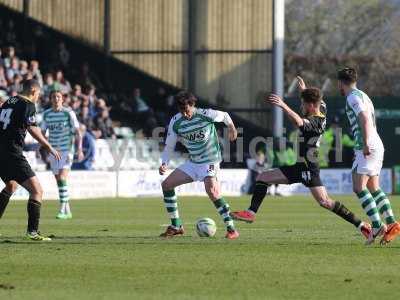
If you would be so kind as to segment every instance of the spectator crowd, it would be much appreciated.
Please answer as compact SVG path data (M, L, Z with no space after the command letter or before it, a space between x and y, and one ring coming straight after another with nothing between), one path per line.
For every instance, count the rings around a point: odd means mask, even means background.
M0 95L1 101L5 101L8 97L17 95L22 90L22 83L24 80L33 79L37 80L42 89L41 97L37 107L38 114L51 107L50 98L49 98L51 91L59 91L63 94L64 102L64 106L69 107L75 112L80 122L85 125L87 129L96 138L115 138L113 124L110 118L109 113L111 107L107 106L106 101L96 95L96 87L90 83L83 86L78 82L72 85L69 80L65 77L62 69L56 69L52 72L48 72L43 75L40 69L39 61L35 60L27 61L17 56L13 46L8 46L1 49L0 64Z

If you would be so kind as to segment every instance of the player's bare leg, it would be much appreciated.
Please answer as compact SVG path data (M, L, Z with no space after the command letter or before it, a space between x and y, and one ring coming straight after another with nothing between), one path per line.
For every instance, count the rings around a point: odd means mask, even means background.
M330 198L324 186L320 186L316 187L309 187L310 191L314 198L319 204L322 207L326 209L331 211L343 219L352 224L362 233L367 240L371 238L372 234L372 230L370 224L363 222L341 203Z
M232 217L230 215L230 209L229 205L223 198L220 193L220 185L216 178L217 177L207 176L204 180L205 189L209 197L214 204L217 210L226 226L227 231L226 238L231 239L235 239L239 237L239 233L235 229Z
M69 171L68 169L61 169L58 174L55 175L59 192L60 210L57 216L57 219L71 219L72 215L69 204L69 198L67 181L68 177Z
M380 242L382 246L383 245L388 243L394 240L400 233L400 224L396 220L392 210L391 204L388 198L384 192L380 188L379 180L379 176L372 176L368 178L367 187L374 199L378 210L381 216L384 220L387 225L387 229L383 237Z
M367 184L369 180L370 176L353 172L352 176L353 182L353 190L357 196L359 200L362 207L369 218L371 222L372 226L372 234L371 238L367 240L367 244L372 244L378 236L384 235L386 230L386 226L382 222L374 198L370 192L367 188Z
M280 169L272 169L264 172L259 175L256 180L256 183L250 206L247 210L237 211L231 213L232 218L236 220L244 221L248 223L254 222L256 213L261 205L266 194L270 184L287 184L288 180L285 176Z
M18 186L18 183L15 181L9 181L4 184L6 185L4 188L0 193L0 218L2 217L6 208L13 193L17 190Z
M43 194L43 190L39 181L37 177L35 176L28 179L20 184L29 192L29 198L27 206L28 217L27 236L30 240L41 241L49 241L52 239L45 237L41 236L39 232L39 224L41 207Z
M184 172L176 168L161 184L163 192L164 198L164 203L168 213L171 220L171 225L167 227L166 231L159 236L169 238L178 235L184 235L184 230L179 214L177 202L177 198L175 192L175 187L188 183L192 182L194 180Z

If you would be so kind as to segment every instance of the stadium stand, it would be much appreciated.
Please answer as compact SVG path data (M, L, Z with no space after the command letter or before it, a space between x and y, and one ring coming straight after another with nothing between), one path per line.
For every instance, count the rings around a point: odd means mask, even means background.
M106 149L107 142L102 139L117 140L127 138L129 141L127 154L136 151L136 143L155 143L144 139L152 136L152 130L156 127L165 127L176 110L172 95L176 93L179 89L107 55L102 51L80 40L59 32L29 18L24 19L22 15L5 7L0 7L0 23L6 25L0 34L0 47L3 51L0 66L4 60L11 62L13 56L17 57L19 62L28 61L28 73L25 62L18 68L23 71L25 78L32 76L43 82L43 98L39 112L49 107L48 94L54 88L61 89L64 94L65 105L70 106L77 114L79 120L96 140L96 150L92 168L97 171L116 167L110 149ZM144 147L143 152L150 148L152 153L145 162L129 157L124 159L121 167L125 169L151 169L159 163L160 147ZM232 113L232 117L238 127L245 128L246 135L242 136L244 145L248 144L252 137L268 134L266 132ZM244 167L244 160L238 159L233 154L231 162L223 163L223 167ZM0 89L11 95L17 93L19 81L10 89L8 85L4 88L0 69ZM220 109L220 107L212 106L201 99L198 106ZM38 170L43 169L44 163L40 163L39 154L35 154L39 162L34 166ZM177 152L186 151L178 144ZM230 152L235 153L235 146L231 146ZM156 144L160 145L161 140L157 140ZM249 154L244 152L245 158Z

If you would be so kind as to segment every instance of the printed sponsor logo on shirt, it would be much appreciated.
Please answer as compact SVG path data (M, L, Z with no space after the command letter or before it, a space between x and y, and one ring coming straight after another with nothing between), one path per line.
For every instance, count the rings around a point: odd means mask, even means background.
M20 100L16 97L13 97L9 98L7 102L10 104L14 104L18 102Z
M200 141L204 140L206 135L204 131L202 130L200 130L198 131L186 134L183 134L183 136L186 140L193 141Z

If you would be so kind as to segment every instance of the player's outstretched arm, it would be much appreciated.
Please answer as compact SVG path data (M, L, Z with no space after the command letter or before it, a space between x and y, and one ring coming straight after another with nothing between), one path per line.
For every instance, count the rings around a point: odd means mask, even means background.
M48 142L45 137L44 137L40 128L36 126L30 126L28 127L28 131L32 136L35 140L36 140L48 151L58 160L60 160L60 153L53 148Z
M271 104L282 108L282 109L296 127L302 127L304 124L304 120L286 104L280 96L274 94L270 94L270 95L266 97L266 101Z

